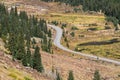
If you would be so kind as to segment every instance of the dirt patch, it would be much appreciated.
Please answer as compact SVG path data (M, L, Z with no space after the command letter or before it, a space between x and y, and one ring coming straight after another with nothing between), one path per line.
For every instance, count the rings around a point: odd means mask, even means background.
M120 69L120 66L115 66L115 65L102 62L92 60L88 59L81 58L81 59L69 57L64 55L53 54L53 55L45 53L42 53L42 59L46 70L50 71L52 68L53 65L55 70L57 69L63 77L63 80L67 80L69 70L73 70L75 78L75 80L92 80L94 72L96 69L99 70L102 77L103 78L106 80L119 80L120 78L119 79L118 75L120 72L119 67Z

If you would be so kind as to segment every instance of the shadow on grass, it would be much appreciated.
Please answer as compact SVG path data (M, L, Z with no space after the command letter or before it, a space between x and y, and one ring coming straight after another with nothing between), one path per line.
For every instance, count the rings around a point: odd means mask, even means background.
M83 46L96 45L106 45L116 43L120 42L120 39L119 41L116 37L116 39L113 39L105 41L98 41L90 42L79 44L77 45L79 46Z

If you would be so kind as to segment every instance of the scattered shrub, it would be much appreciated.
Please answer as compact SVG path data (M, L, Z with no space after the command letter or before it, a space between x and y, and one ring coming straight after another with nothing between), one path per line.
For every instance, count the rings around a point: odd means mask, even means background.
M26 80L32 80L32 79L26 76L23 78Z
M105 29L111 29L111 27L109 26L105 26Z
M95 23L91 24L88 25L90 26L99 26Z
M79 35L79 38L86 37L83 35Z
M99 29L96 28L90 28L87 30L95 31Z
M76 33L72 32L69 34L73 37L76 35L74 34Z
M80 30L76 27L74 26L70 29L73 30Z
M59 22L55 21L50 22L55 25L58 25L58 23Z

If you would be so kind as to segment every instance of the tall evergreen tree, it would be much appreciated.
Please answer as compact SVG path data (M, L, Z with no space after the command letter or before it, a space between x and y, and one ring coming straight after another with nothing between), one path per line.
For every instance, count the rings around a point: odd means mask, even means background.
M24 39L24 35L22 31L21 30L17 37L17 44L16 48L17 46L17 51L16 58L19 60L21 60L24 56L26 52L25 50L25 46L24 42L25 44Z
M100 75L98 70L96 70L94 74L94 76L93 80L101 80Z
M29 47L28 46L26 56L27 62L27 66L30 66L32 64L31 61L32 60L31 56L31 52Z
M68 80L74 80L73 71L69 71L69 73Z
M41 55L39 51L40 50L38 46L36 46L34 55L33 56L33 68L40 72L43 72L44 69L42 64Z
M56 80L62 80L62 78L58 72L56 72Z
M50 37L51 39L52 35L51 30L49 28L48 37Z
M51 39L49 39L48 44L48 52L50 52L51 54L52 44Z
M26 52L22 59L22 64L25 66L27 66L27 57Z
M17 11L18 13L17 8L17 7L15 7L15 14L16 18L18 15Z

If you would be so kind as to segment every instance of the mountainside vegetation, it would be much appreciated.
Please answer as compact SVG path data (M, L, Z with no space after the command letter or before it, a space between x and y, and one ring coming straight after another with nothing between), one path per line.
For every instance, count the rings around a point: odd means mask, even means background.
M25 11L20 11L20 14L18 14L17 7L13 8L12 7L10 11L6 10L8 9L3 5L5 4L0 4L0 32L0 36L4 41L6 45L5 47L9 50L12 56L12 59L15 60L15 59L20 60L23 64L25 66L33 67L35 69L41 72L43 71L43 65L42 67L41 57L39 53L39 48L37 47L35 48L35 45L36 43L34 39L32 41L31 38L33 37L37 37L41 38L41 45L42 50L47 52L51 52L51 41L50 39L51 35L51 31L47 29L47 25L45 20L41 19L39 21L36 17L32 16L29 17ZM33 55L31 52L31 48L35 49L35 52Z
M98 11L103 10L101 11L107 15L105 16L110 16L114 17L119 20L119 24L120 22L120 15L119 17L120 9L120 0L42 0L48 2L52 1L59 2L63 2L72 6L77 6L82 5L83 6L83 10L86 11Z
M120 80L120 66L114 64L99 60L99 56L112 59L119 60L120 58L120 52L119 48L120 42L119 38L120 34L118 25L119 21L117 17L110 15L104 16L105 11L100 7L108 7L108 4L111 5L113 4L110 2L103 5L98 2L106 2L111 0L100 1L96 0L58 0L42 0L44 1L38 0L2 0L8 2L0 5L0 56L0 79L5 80L19 79L22 80L98 80L105 79ZM97 60L91 59L92 58L83 57L77 54L73 54L64 50L63 50L56 46L51 46L57 32L49 26L47 28L47 24L55 25L62 28L63 32L63 35L61 39L61 45L70 49L84 53L90 54L98 56ZM2 46L6 49L4 50L1 49L1 46ZM24 71L31 75L24 74ZM113 10L113 7L108 9ZM3 54L1 54L1 51L4 51ZM9 54L5 54L5 52L8 53ZM3 46L1 43L4 43Z

